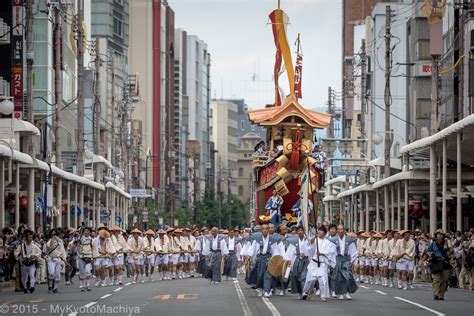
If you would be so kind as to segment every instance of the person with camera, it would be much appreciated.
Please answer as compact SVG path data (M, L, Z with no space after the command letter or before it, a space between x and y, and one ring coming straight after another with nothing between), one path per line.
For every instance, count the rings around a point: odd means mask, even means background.
M431 271L433 280L432 285L433 296L435 300L444 300L445 293L447 289L449 276L453 261L453 251L446 237L445 232L441 229L437 229L434 234L434 239L428 247L427 252L423 258L424 262L428 257L429 262L428 265Z
M36 271L37 261L41 254L41 249L33 242L34 232L28 229L23 231L24 240L20 242L15 250L15 256L17 260L21 263L21 279L24 293L33 293L35 289Z
M461 248L461 269L459 275L459 288L463 289L465 285L467 279L469 282L469 289L474 292L474 244L472 244L467 240L462 243ZM474 237L470 239L474 241Z

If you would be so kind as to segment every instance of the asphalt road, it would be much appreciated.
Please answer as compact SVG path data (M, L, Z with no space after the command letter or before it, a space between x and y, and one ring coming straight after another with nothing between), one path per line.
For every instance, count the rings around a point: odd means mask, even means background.
M66 286L63 282L59 288L60 294L48 294L46 285L38 285L34 294L15 293L8 289L0 291L0 315L67 315L71 316L88 315L174 315L242 315L246 316L257 315L364 315L396 315L400 316L421 315L474 315L474 292L450 288L445 301L433 301L430 284L417 284L415 289L406 291L373 285L362 285L350 301L329 300L323 304L317 296L308 301L298 300L295 295L275 296L268 299L259 298L255 290L250 289L239 276L238 280L228 280L216 285L211 285L206 280L199 278L132 284L126 279L124 286L94 287L91 292L80 292L77 285Z

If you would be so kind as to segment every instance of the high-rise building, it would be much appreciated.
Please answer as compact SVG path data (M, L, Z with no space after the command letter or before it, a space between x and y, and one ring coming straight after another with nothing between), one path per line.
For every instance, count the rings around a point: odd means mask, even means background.
M217 173L217 181L216 185L218 193L237 195L236 177L237 171L237 150L238 128L238 108L237 104L226 100L214 100L211 102L212 122L212 139L215 145L216 153L215 169Z
M342 57L343 61L342 66L343 82L342 91L344 95L343 100L343 115L342 119L343 131L343 138L352 138L351 132L353 121L357 119L357 116L354 116L353 94L351 92L353 91L354 79L352 63L354 54L358 52L354 50L354 26L364 21L366 17L370 15L374 7L379 2L383 2L380 0L343 0L342 5L343 16L342 21L342 30L343 34L342 41ZM383 0L385 2L395 2L398 0Z
M196 143L193 147L196 152L194 159L195 166L198 166L197 175L198 179L192 183L195 187L193 189L194 194L198 200L202 199L207 185L209 184L209 175L211 155L210 150L210 136L209 132L210 128L210 69L211 63L210 58L210 54L207 48L207 44L194 35L188 35L186 46L186 88L188 99L188 107L184 110L188 115L188 140Z

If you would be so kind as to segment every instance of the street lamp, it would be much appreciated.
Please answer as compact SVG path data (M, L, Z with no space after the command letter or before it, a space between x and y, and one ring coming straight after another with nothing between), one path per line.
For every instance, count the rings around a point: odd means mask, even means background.
M4 115L11 115L14 109L14 105L12 101L11 103L11 100L7 98L4 98L0 103L0 113Z

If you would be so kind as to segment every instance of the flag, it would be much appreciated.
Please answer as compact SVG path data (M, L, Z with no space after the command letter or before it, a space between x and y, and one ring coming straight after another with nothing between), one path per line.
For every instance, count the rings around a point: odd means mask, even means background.
M269 16L271 21L275 44L277 51L276 51L274 71L275 91L275 106L280 106L282 98L280 94L280 89L278 83L282 62L284 62L288 78L291 94L294 94L294 72L290 49L288 44L286 32L286 26L288 23L289 19L285 12L279 9L278 9L271 12Z
M294 90L295 95L297 99L301 99L302 97L302 60L303 56L301 54L297 54L296 64L295 69Z
M308 214L311 210L308 209L308 205L309 205L308 201L309 197L309 190L309 170L310 169L306 168L302 175L301 186L301 213L303 225L305 232L308 232Z

